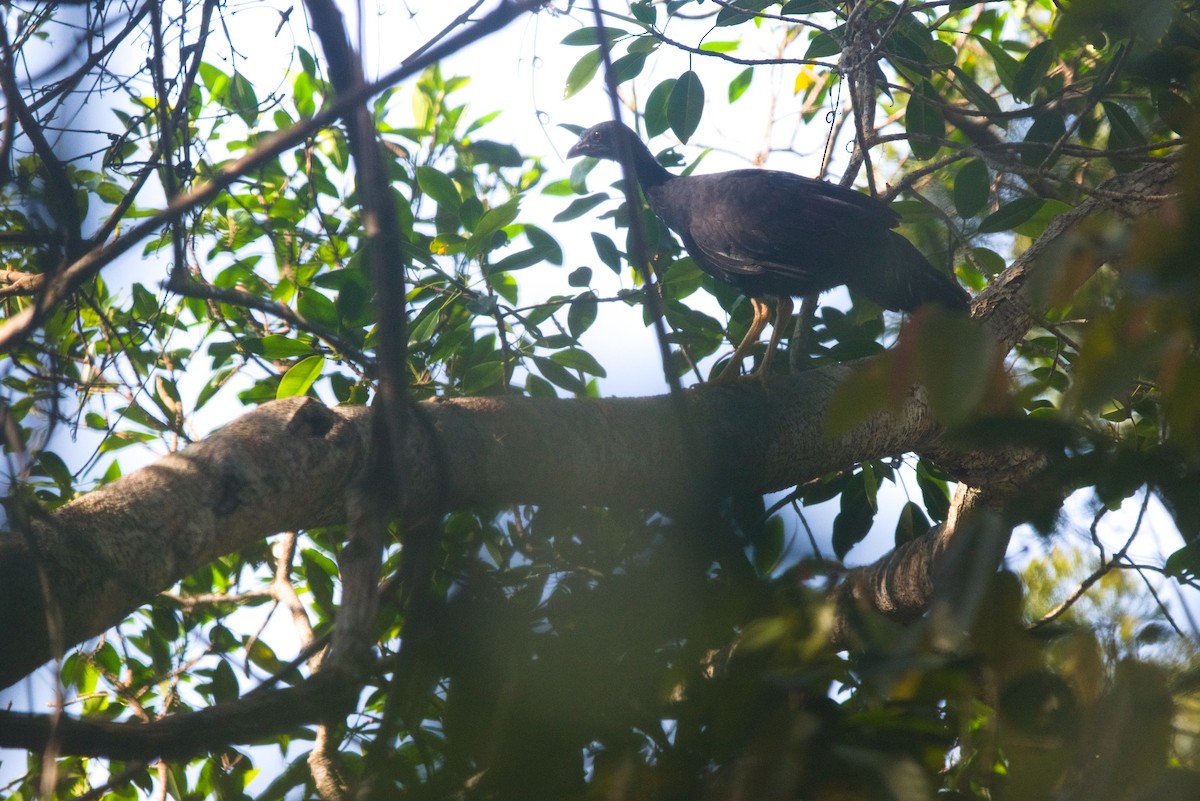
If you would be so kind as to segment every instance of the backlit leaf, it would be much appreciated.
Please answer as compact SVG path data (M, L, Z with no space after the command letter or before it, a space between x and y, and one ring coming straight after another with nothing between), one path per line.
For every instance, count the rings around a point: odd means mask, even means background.
M294 365L284 374L279 383L276 393L278 399L303 395L308 391L316 380L321 375L325 362L325 357L321 355L313 355L301 360Z
M569 98L586 86L595 75L602 61L602 52L598 48L587 53L577 61L568 74L564 91L564 99Z
M704 91L699 76L694 72L689 70L681 75L672 89L668 105L668 119L671 129L682 142L686 143L697 128L703 111L704 101Z
M670 127L668 116L669 100L677 79L670 78L662 81L652 90L645 103L644 120L647 136L652 137L660 135Z

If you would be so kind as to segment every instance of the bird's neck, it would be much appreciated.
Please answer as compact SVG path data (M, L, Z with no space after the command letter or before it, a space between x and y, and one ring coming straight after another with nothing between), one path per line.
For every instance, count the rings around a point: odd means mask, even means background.
M648 191L657 187L676 177L659 163L645 145L638 142L631 154L633 161L633 167L639 183L644 192Z

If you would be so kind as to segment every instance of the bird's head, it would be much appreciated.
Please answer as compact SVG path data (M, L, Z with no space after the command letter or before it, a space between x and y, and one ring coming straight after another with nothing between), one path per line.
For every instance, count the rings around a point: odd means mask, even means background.
M567 153L568 158L587 156L602 159L619 160L621 155L621 139L624 138L630 147L629 153L634 153L633 147L642 145L636 134L628 127L617 121L609 120L590 127L583 132L577 142Z

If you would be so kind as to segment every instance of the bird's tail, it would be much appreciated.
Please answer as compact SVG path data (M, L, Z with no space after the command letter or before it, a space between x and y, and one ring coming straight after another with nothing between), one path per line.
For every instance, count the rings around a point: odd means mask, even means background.
M910 311L926 303L936 303L951 310L965 311L969 309L970 297L954 279L936 269L910 241L896 231L889 231L886 256L875 261L870 270L850 284L850 288L885 308L900 311Z

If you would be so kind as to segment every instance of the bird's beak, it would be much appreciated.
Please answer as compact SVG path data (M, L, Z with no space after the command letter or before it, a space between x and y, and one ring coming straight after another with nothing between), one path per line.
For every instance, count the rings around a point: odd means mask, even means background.
M583 139L581 139L574 144L566 154L567 158L574 158L579 156L586 155L586 145Z

